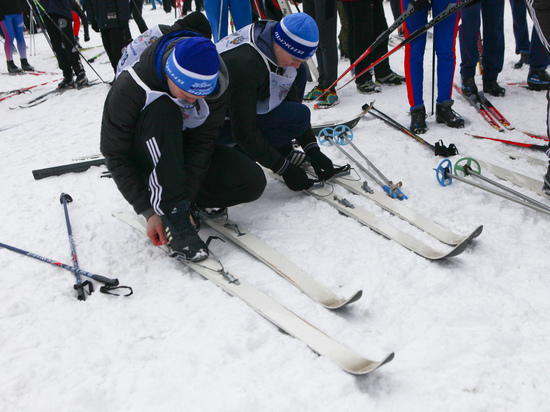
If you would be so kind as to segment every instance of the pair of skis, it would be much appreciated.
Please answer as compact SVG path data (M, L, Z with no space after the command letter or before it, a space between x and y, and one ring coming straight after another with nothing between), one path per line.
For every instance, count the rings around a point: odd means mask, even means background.
M461 86L455 83L453 85L454 89L466 99L481 115L486 122L494 129L501 132L517 130L511 124L496 108L482 92L473 93L468 96L464 94ZM545 152L548 148L548 137L531 133L526 131L519 131L523 134L532 138L544 141L547 144L540 144L519 142L511 140L466 133L473 137L496 141L508 144Z
M451 251L439 251L418 239L362 208L356 203L334 194L332 190L323 186L310 189L303 192L319 200L329 204L342 214L355 220L359 223L392 240L422 257L434 261L456 256L462 253L471 241L482 233L483 225L478 227L468 235L458 235L431 219L409 208L402 203L381 193L374 192L360 180L348 177L334 176L327 183L339 185L353 194L364 197L373 201L381 208L402 219L440 241L452 247ZM282 182L282 178L269 170L264 169L267 174ZM312 175L314 174L312 167L306 167L306 171Z
M329 336L241 278L234 275L224 268L221 262L212 257L199 262L184 262L187 266L215 284L231 295L239 298L259 314L287 333L303 342L317 353L327 357L344 370L352 374L359 375L370 373L393 359L394 355L392 352L380 361L372 361L362 356ZM317 283L308 275L281 255L243 229L238 227L230 221L213 217L203 216L203 221L213 228L255 255L259 254L264 262L276 270L302 290L308 292L310 296L320 302L328 303L331 309L335 309L358 299L361 295L360 291L348 300L337 298L325 288ZM145 221L134 214L126 211L121 210L113 212L114 216L126 223L146 236L146 226ZM170 249L166 246L160 246L163 250L169 253Z
M58 88L49 91L37 97L32 99L26 103L15 107L10 107L10 109L27 108L33 107L43 103L47 100L50 96L62 94L70 90L79 90L97 85L103 83L99 81L93 81L77 87Z

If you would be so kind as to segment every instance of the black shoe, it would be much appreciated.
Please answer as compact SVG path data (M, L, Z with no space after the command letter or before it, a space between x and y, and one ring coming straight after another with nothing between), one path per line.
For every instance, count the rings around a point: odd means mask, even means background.
M506 90L498 84L496 80L483 80L483 89L484 93L488 93L493 96L497 97L501 97L505 95Z
M380 85L372 80L368 80L364 82L359 84L356 84L356 87L360 93L365 94L370 94L382 92L381 91Z
M191 216L190 203L186 200L181 200L172 211L160 217L161 218L169 244L172 250L171 256L179 260L195 262L206 259L209 255L207 246L198 235L195 227L192 221Z
M27 59L21 59L21 67L23 71L35 71L35 68L31 65L28 63Z
M85 72L83 72L78 75L77 76L74 85L76 88L81 87L87 84L88 84L88 80L86 76Z
M547 171L547 172L544 177L544 182L542 190L548 195L550 196L550 164Z
M521 53L520 51L520 60L514 64L514 68L517 69L521 69L523 66L527 61L529 57L529 52L522 51Z
M548 90L550 87L550 76L545 69L530 69L527 81L529 89L538 91L543 90Z
M468 97L473 94L477 94L478 92L477 86L476 86L474 77L462 77L462 92L464 96Z
M460 128L464 127L464 119L457 113L451 108L454 102L451 100L447 100L443 102L436 104L436 119L437 123L446 123L448 127L456 128Z
M390 74L384 77L378 78L377 77L377 82L381 84L386 84L399 85L406 81L406 78L393 72L390 73Z
M427 126L425 120L427 116L426 115L425 107L426 106L422 105L410 111L411 117L410 131L417 134L424 134L427 130Z
M7 64L8 72L12 74L19 73L23 72L22 71L22 69L16 66L12 59L11 61L7 61Z
M58 84L58 89L72 88L74 85L73 76L71 75L69 76L65 76L63 80Z

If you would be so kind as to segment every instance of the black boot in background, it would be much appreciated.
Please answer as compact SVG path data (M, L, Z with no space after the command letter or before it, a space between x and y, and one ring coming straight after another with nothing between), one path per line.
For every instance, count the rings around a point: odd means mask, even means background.
M13 74L16 73L20 73L22 72L21 68L17 67L13 61L14 60L9 60L11 61L7 61L7 64L8 72Z
M35 68L31 65L29 63L27 59L25 58L26 59L21 59L21 67L23 71L35 71Z
M410 129L413 133L420 134L424 134L427 130L427 126L425 121L426 117L426 113L425 106L423 105L414 109L410 111L411 117L411 122Z
M447 100L443 102L436 104L436 119L437 123L446 123L448 127L456 128L460 128L464 127L464 119L457 113L451 108L454 102L451 100Z

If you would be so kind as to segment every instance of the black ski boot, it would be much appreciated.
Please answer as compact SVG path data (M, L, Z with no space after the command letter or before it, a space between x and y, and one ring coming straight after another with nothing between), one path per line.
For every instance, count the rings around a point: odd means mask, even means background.
M81 73L77 75L74 85L76 88L81 87L89 83L85 72L81 72Z
M545 69L530 69L527 80L528 85L529 89L539 91L544 90L548 90L550 87L550 76Z
M426 115L425 107L426 106L422 105L410 111L411 116L411 120L410 129L413 133L420 134L424 134L427 130L427 126L425 120L427 116Z
M506 90L498 84L496 80L483 80L483 89L484 93L488 93L493 96L498 97L503 97L505 94Z
M447 100L443 102L436 104L436 119L437 123L446 123L448 127L456 128L460 128L464 127L464 119L460 117L460 115L451 108L454 102L451 100Z
M464 96L468 97L473 94L477 94L478 92L474 77L462 77L462 92Z
M529 57L529 52L523 51L521 51L520 54L520 60L514 64L514 68L517 69L521 69L523 66L527 61Z
M179 260L186 261L197 262L206 259L209 255L207 246L198 235L195 227L191 219L190 203L186 200L182 200L168 213L161 217L167 239L172 250L171 256Z
M69 76L64 76L63 80L58 84L58 89L61 89L70 88L74 86L74 83L72 74Z
M11 61L7 61L7 64L8 72L12 74L19 73L23 72L22 71L22 69L16 66L12 59Z
M31 65L29 63L27 59L25 58L23 59L22 57L21 62L21 67L23 71L35 71L35 68Z
M550 196L550 164L544 177L544 181L543 188L542 188L545 193Z

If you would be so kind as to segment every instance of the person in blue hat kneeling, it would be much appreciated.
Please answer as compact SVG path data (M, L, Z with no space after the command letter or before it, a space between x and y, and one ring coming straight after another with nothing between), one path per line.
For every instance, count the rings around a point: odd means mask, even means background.
M309 189L314 183L300 166L307 157L320 179L328 179L334 175L334 168L331 160L321 152L311 127L310 110L302 101L307 81L307 69L303 63L314 55L318 45L319 35L315 21L306 13L286 15L280 22L262 20L245 27L221 40L216 46L227 68L229 75L228 98L227 104L229 117L220 136L220 142L237 147L263 166L280 175L290 189L296 191ZM303 150L297 151L293 146L293 140L299 144Z
M154 245L170 244L173 257L186 261L199 261L208 257L208 248L198 235L192 216L193 208L223 208L255 200L261 196L267 182L260 167L245 155L216 142L225 118L228 73L211 40L211 30L207 20L201 13L192 13L172 27L167 33L158 27L144 33L144 41L152 44L140 52L137 62L121 61L129 56L125 53L118 66L124 68L118 75L105 101L101 130L101 151L105 157L107 166L119 190L135 211L147 218L147 234Z

